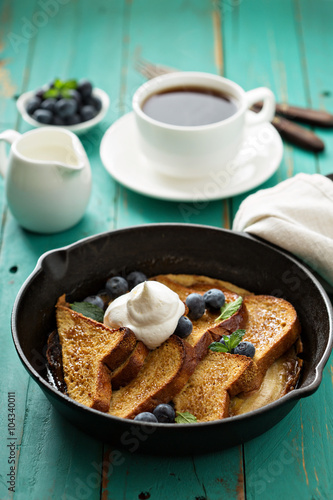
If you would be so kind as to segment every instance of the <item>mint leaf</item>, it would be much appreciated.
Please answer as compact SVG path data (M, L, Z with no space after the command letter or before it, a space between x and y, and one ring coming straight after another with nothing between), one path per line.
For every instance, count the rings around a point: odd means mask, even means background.
M99 307L95 305L88 302L75 302L72 304L70 304L72 310L73 310L79 313L96 321L103 323L104 315L104 311Z
M223 321L224 320L229 319L232 315L238 311L242 304L243 300L243 299L240 295L235 301L227 303L226 302L222 308L221 306L221 313L219 317L215 319L215 322Z
M72 89L66 88L65 88L60 91L60 93L61 97L66 98L70 98L72 97L70 91Z
M70 79L72 80L68 80L65 82L63 82L61 89L77 89L77 81L74 79Z
M54 98L61 97L68 98L70 97L69 90L73 89L77 89L77 80L73 79L65 81L63 81L59 79L55 79L53 83L53 87L44 92L43 96L45 99L48 98Z
M223 335L222 337L225 343L226 344L224 344L220 342L214 342L207 347L213 352L232 353L232 351L242 340L246 332L244 329L238 329L229 336Z
M43 96L45 99L50 98L57 98L59 95L59 90L55 88L51 88L44 92Z
M192 414L186 411L187 412L182 413L177 411L176 413L177 415L175 419L175 422L181 424L189 424L197 422L197 418Z
M213 342L213 343L209 345L209 349L214 352L221 352L225 353L228 352L228 347L225 345L219 342Z
M53 83L53 87L56 89L61 89L63 86L63 81L58 78L56 78Z
M229 342L230 351L232 349L233 349L238 346L238 345L242 340L245 334L246 333L244 329L238 329L230 335Z

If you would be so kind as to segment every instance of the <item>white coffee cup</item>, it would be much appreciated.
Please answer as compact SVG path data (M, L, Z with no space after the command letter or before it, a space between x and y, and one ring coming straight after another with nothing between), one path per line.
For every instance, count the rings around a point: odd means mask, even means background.
M136 121L140 147L143 158L153 168L159 172L166 175L179 178L198 178L204 176L209 172L218 171L224 168L235 156L239 150L242 142L245 127L271 121L275 111L275 99L271 90L265 87L260 87L246 92L236 83L223 77L207 73L197 72L173 72L151 79L138 88L133 97L132 105ZM155 94L182 87L191 87L209 89L225 94L236 103L237 109L233 115L221 121L205 125L193 126L172 125L152 118L143 111L142 106L149 97ZM251 106L258 101L263 101L263 106L260 112L256 114L248 111Z

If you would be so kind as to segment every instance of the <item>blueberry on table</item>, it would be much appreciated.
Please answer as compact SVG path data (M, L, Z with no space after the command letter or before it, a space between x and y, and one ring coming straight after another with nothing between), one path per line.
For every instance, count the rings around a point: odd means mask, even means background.
M89 80L83 79L78 82L77 91L85 98L89 97L92 93L92 88L93 88L91 83Z
M69 98L70 99L64 98L62 98L56 102L55 109L55 113L62 118L66 118L76 113L77 109L77 103L75 99Z
M32 115L40 106L42 101L40 97L35 96L30 99L29 100L27 103L26 109L28 113L28 114Z
M253 357L255 353L255 346L250 342L246 341L242 341L235 347L234 352L235 354L242 355L252 358L254 358Z
M156 418L158 422L163 423L173 423L175 419L175 411L174 409L171 405L167 404L160 404L153 410L153 414Z
M104 309L104 302L102 298L100 296L96 295L91 295L93 296L89 296L84 299L84 302L88 302L96 306L102 308L100 309Z
M53 113L50 111L48 110L38 109L33 113L32 117L37 121L44 124L49 124L52 122L53 118Z
M55 105L57 103L57 99L53 98L48 98L41 102L40 107L41 109L45 109L50 111L54 113Z
M225 296L223 292L221 290L217 289L211 289L206 292L203 296L205 302L205 306L209 309L220 309L225 303Z
M189 312L189 317L193 320L197 320L197 319L201 318L205 311L205 302L203 296L197 293L193 293L189 295L188 295L186 299L186 305L188 306Z
M181 338L185 338L189 336L193 330L193 326L191 321L190 320L190 319L185 316L181 316L178 322L176 329L175 328L174 334Z
M127 277L127 281L130 289L134 288L134 287L143 282L147 280L147 276L143 273L138 271L134 271L130 273L129 273Z
M83 105L80 110L80 114L82 119L82 121L87 121L93 119L97 114L97 113L96 109L92 106L88 105Z
M127 281L123 277L117 276L116 276L107 280L105 287L108 293L112 298L116 298L124 294L128 291L128 285Z
M158 421L156 417L153 413L147 412L142 412L135 416L134 420L136 421L145 422L150 422L157 423Z

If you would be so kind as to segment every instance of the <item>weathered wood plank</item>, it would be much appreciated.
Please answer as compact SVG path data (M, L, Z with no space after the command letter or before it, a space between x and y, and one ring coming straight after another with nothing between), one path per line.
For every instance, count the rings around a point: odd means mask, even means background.
M212 2L194 2L185 5L178 0L163 6L147 1L133 4L130 15L130 22L126 38L129 54L126 75L127 98L131 97L135 90L145 79L135 71L135 59L139 56L150 61L186 70L196 70L217 73L222 73L222 38L216 34L219 21L216 4ZM112 474L105 473L108 479L103 486L103 499L119 498L123 493L123 498L146 498L143 494L148 493L152 499L170 499L170 490L175 498L223 498L226 494L230 498L243 497L243 475L241 455L241 447L224 452L202 457L172 458L154 458L123 455L124 461L117 467L111 466ZM229 227L229 211L227 202L173 203L149 199L121 187L117 215L117 222L119 227L135 224L155 222L182 222L197 223ZM128 110L132 109L128 100Z
M261 0L250 2L239 2L232 10L227 12L224 17L225 43L225 68L226 76L238 82L245 90L264 85L272 89L278 102L287 102L302 106L311 105L307 100L306 81L307 75L303 74L301 49L294 9L291 2L281 2L273 4ZM315 173L316 169L316 156L285 143L283 160L277 172L266 182L256 189L272 187L277 183L299 172ZM232 218L236 212L242 200L257 189L233 198L232 203Z
M15 499L74 498L102 499L137 498L170 499L170 491L175 498L244 498L246 490L247 498L289 498L292 483L293 498L327 498L332 488L332 362L326 367L322 385L316 394L302 402L275 428L244 446L244 465L241 447L196 458L150 458L123 452L109 464L110 449L74 428L55 412L34 382L30 381L19 361L10 338L10 311L18 289L44 251L70 243L82 237L109 229L135 224L167 221L200 223L218 226L227 225L247 193L228 202L215 202L185 205L148 199L119 186L105 171L99 159L99 142L105 130L115 119L131 109L131 98L135 90L145 79L135 71L135 59L139 55L149 60L187 70L199 70L222 74L237 81L246 89L261 85L269 85L281 101L287 100L296 104L307 104L332 110L331 82L332 62L326 56L331 37L332 2L322 2L320 10L314 1L269 3L257 0L250 2L185 2L173 0L164 6L147 0L133 3L102 0L63 3L54 15L23 41L16 38L17 53L8 40L7 33L26 34L29 23L43 24L43 18L34 15L41 9L39 2L6 1L0 7L0 49L4 60L0 66L0 92L1 130L18 125L21 132L30 128L18 120L14 100L6 98L13 93L34 88L55 77L90 76L95 84L110 93L111 108L102 125L82 138L91 161L94 182L92 198L83 221L70 231L46 237L21 230L6 209L2 182L0 182L0 198L4 216L2 227L0 313L2 344L0 355L1 405L6 408L8 391L16 391L17 435L19 439L17 489ZM327 144L326 154L316 157L287 145L284 160L277 174L261 187L268 187L300 171L329 173L333 143L331 131L317 131ZM0 498L9 499L6 483L7 449L0 447ZM7 430L6 413L0 411L0 427Z
M123 452L116 453L115 450L107 450L107 454L113 453L115 458L109 466L106 461L107 469L103 486L102 499L137 498L156 500L167 500L171 498L179 498L183 500L229 498L243 498L243 472L241 447L226 450L222 453L215 453L193 457L151 457Z
M3 234L1 275L4 285L0 291L2 308L1 322L5 327L6 342L1 352L1 374L6 381L3 396L9 391L15 391L17 398L17 435L19 439L18 457L17 498L60 498L64 500L72 498L98 499L100 494L102 443L96 441L74 428L55 412L34 382L30 380L20 363L10 339L10 313L14 299L19 287L34 267L38 258L44 251L71 243L85 236L109 229L114 226L114 204L117 188L114 182L102 167L99 157L99 144L104 131L119 114L117 103L121 84L120 70L122 55L121 49L123 5L116 2L99 1L88 7L88 3L71 2L60 6L54 16L49 16L46 24L40 28L30 41L25 54L20 52L14 57L17 87L21 90L34 89L57 76L62 78L77 77L90 77L96 86L103 88L110 94L111 100L110 110L103 123L82 139L90 158L93 174L93 188L92 197L84 219L74 228L58 235L44 236L29 233L19 228L9 212L7 216ZM21 29L21 11L28 21L33 22L41 6L36 2L25 12L19 8L15 14L16 32ZM1 471L7 471L5 450L1 450L1 458L4 462ZM0 487L0 498L6 498L6 486L3 481ZM20 131L31 128L20 121ZM90 26L92 36L87 36L86 26ZM16 120L15 108L13 114L12 128ZM12 29L8 23L6 29Z
M246 89L263 84L270 86L274 91L278 100L305 106L320 107L318 98L329 83L328 79L320 81L320 86L313 84L319 79L313 78L321 69L321 75L326 74L323 68L323 62L318 61L318 43L324 55L324 38L312 28L326 25L322 18L330 19L331 14L326 3L324 9L315 9L314 4L297 2L293 5L289 2L281 2L275 5L259 1L248 3L243 3L231 13L234 22L224 25L229 36L225 41L225 63L227 75L239 81ZM326 414L323 410L324 394L331 390L331 379L326 368L322 386L316 394L300 403L279 425L262 436L244 445L245 453L246 492L249 499L261 497L275 499L290 496L292 486L292 498L320 498L330 486L325 465L332 449L331 439L327 440L326 430L329 426ZM315 155L286 144L283 162L277 173L260 188L271 187L278 182L299 172L316 173L319 164L323 172L328 168L329 153ZM331 149L332 134L323 131L315 130L326 142L327 151ZM239 204L250 192L233 199L233 215L237 210ZM328 396L327 407L332 404L330 391ZM226 42L233 39L231 48ZM250 55L250 63L244 59Z
M124 71L126 75L127 100L124 107L127 111L131 111L131 99L135 91L145 80L135 69L135 64L138 57L157 63L184 70L208 71L215 74L219 72L218 61L215 56L215 49L216 43L214 37L213 14L216 9L213 1L185 3L175 0L164 5L147 0L143 2L134 2L132 6L126 43L128 54L128 63ZM123 226L148 222L174 222L203 223L212 225L221 226L229 224L224 202L219 201L194 203L171 203L151 200L121 187L118 206L118 225Z

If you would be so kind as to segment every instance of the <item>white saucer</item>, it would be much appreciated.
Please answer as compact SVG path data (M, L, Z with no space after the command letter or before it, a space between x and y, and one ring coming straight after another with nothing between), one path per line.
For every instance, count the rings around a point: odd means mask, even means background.
M155 171L140 151L134 113L130 112L119 119L107 130L101 142L100 151L101 159L107 171L121 184L139 193L155 198L174 201L206 201L225 198L237 195L252 189L266 181L277 169L281 161L283 153L283 145L279 134L271 124L267 123L247 128L244 135L244 139L239 152L233 161L228 164L221 172L209 172L202 178L181 180L166 176Z

